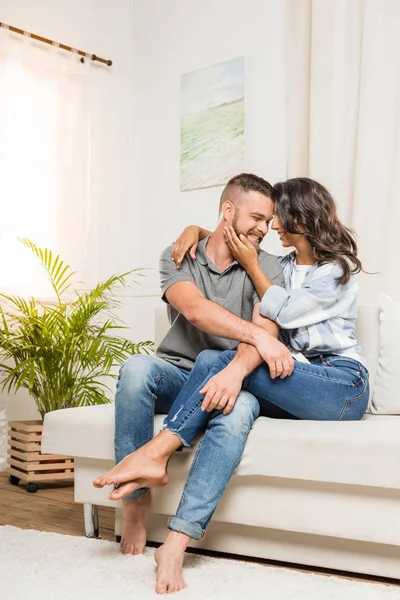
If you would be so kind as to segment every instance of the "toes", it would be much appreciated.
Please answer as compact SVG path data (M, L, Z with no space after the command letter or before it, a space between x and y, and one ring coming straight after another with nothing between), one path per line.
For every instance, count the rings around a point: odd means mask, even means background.
M109 497L110 500L118 500L130 494L141 486L138 483L134 482L129 482L121 485L117 488L112 491Z
M183 579L178 582L168 582L168 580L163 580L157 581L156 588L156 594L171 594L179 591L187 587L186 583Z
M94 487L99 488L101 488L108 484L107 483L108 475L103 475L103 476L96 478L93 482Z
M159 594L166 594L167 592L167 583L165 582L158 582L156 586L156 593Z
M93 481L93 486L97 488L102 488L104 485L103 481L104 479L103 475L102 477L99 477L94 480Z
M107 484L110 485L114 484L127 482L127 477L122 474L114 473L116 474L112 474L107 477ZM133 478L131 477L128 479L130 480Z
M145 546L133 544L127 544L129 543L122 544L121 542L121 546L120 544L122 554L129 555L142 555L144 554Z
M128 492L125 493L123 492L118 488L118 489L113 490L109 496L109 499L114 501L119 500L123 497L123 496L128 494Z

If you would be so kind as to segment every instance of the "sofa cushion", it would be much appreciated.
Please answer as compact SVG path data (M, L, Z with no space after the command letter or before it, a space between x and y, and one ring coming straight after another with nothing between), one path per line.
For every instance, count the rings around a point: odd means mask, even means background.
M380 329L379 336L379 352L377 370L371 407L371 412L378 414L385 414L400 415L400 347L399 343L400 337L400 302L393 302L390 297L380 294L378 298L379 308Z
M251 432L241 461L235 473L237 477L255 476L284 478L400 489L400 417L367 414L361 422L331 422L276 420L262 417L257 420ZM114 460L114 404L58 410L47 414L44 423L42 442L42 452L69 455L86 458ZM186 449L170 462L169 471L172 476L186 477L196 445L192 448ZM161 430L163 415L156 415L155 432Z
M368 412L372 412L373 393L376 373L376 369L378 361L379 341L379 310L377 305L362 305L358 307L358 313L356 323L356 336L364 352L369 373L370 387L370 399Z

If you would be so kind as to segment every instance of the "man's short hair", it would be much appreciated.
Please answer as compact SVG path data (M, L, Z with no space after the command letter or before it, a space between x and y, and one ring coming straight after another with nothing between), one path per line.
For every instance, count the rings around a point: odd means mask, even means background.
M223 203L227 200L231 200L235 205L237 201L236 192L241 191L247 192L252 191L258 192L272 199L273 187L269 182L262 178L253 174L243 173L230 179L223 191L220 199L219 212L221 213Z

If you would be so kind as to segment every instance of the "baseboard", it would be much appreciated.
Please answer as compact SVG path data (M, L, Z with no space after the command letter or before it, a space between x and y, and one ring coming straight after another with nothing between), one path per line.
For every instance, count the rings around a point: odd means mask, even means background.
M383 544L371 543L325 536L319 536L307 534L218 522L213 521L210 525L203 541L192 541L189 547L209 551L263 559L320 568L395 579L400 581L400 547ZM167 516L150 513L147 521L148 541L161 544L165 539L167 531ZM121 511L116 509L116 535L120 537L122 525Z

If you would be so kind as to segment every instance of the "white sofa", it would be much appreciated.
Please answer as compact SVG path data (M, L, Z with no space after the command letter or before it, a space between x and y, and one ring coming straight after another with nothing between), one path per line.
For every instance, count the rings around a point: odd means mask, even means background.
M324 422L277 420L260 417L251 431L244 455L202 541L193 542L193 546L211 550L400 579L400 416L366 415L361 422ZM121 506L108 500L109 489L97 490L92 485L92 480L113 466L113 404L101 406L60 410L46 415L42 439L43 452L75 456L75 501L84 504L86 535L98 535L96 505L117 507L115 529L117 537L121 532ZM167 518L175 513L195 450L191 448L175 455L169 465L170 482L168 486L154 491L148 519L148 539L157 542L165 540ZM358 336L368 357L372 390L378 354L378 309L374 307L360 307L358 321ZM156 311L156 341L166 331L167 323L164 311ZM163 416L157 416L154 432L160 431Z

